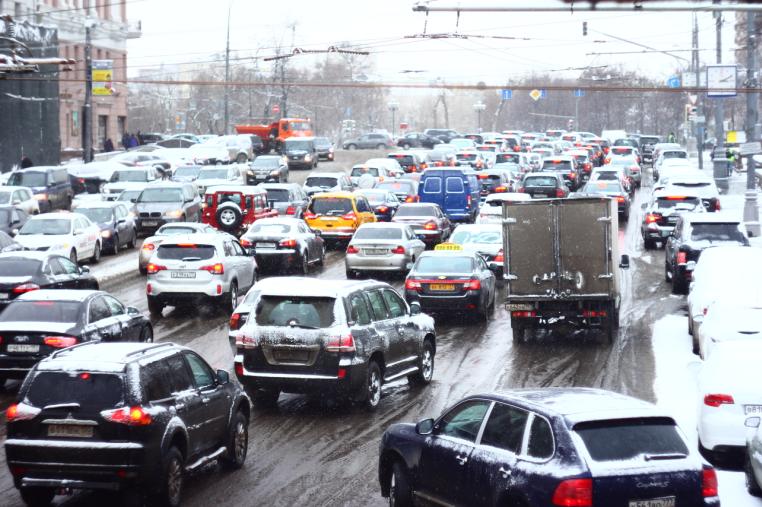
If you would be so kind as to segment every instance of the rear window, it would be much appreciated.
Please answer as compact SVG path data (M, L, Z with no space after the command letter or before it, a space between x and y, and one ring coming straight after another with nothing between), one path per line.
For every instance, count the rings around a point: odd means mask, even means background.
M683 151L665 151L667 152L663 152L662 156L664 159L673 158L680 158L684 159L687 158L687 153Z
M389 159L390 158L397 160L400 165L405 166L414 165L415 161L413 157L409 155L389 155Z
M554 187L557 185L557 181L554 177L531 176L524 179L524 186L543 187Z
M464 192L464 185L462 179L457 177L448 177L446 180L446 191L449 193L460 193Z
M414 269L418 273L446 274L469 273L473 271L473 259L470 257L448 256L439 256L423 257L419 259L417 264Z
M406 206L402 205L395 214L395 216L404 217L417 217L421 216L428 217L426 216L434 217L437 215L434 206Z
M628 460L641 456L646 459L650 456L657 457L661 455L688 455L688 449L679 434L675 423L667 418L649 418L647 419L632 419L599 421L580 423L574 426L574 430L582 439L592 459L599 462L608 461Z
M310 211L319 215L342 215L353 211L352 203L350 199L344 198L319 198L313 200L310 205Z
M316 329L331 327L334 323L334 311L335 299L322 297L265 296L261 296L255 311L256 324L264 326L291 326Z
M402 239L402 230L397 228L360 228L354 235L353 239L359 239L364 240L368 239L379 240L387 240Z
M691 227L691 240L698 241L707 241L711 242L718 241L733 241L741 243L745 243L746 239L740 230L738 223L693 223Z
M19 277L32 276L36 274L40 268L41 262L37 260L33 260L18 258L7 258L0 260L0 276L11 277Z
M658 137L646 136L641 136L640 141L642 145L649 144L655 144L660 142L660 140Z
M379 173L378 168L372 167L354 167L351 172L351 176L356 177L362 176L365 172L370 173L373 177L378 177Z
M294 228L289 224L285 224L265 223L255 222L247 232L264 235L272 235L277 236L291 233Z
M701 199L694 197L659 197L656 202L659 209L679 209L687 211L692 211L697 207L702 206Z
M117 407L124 403L124 389L121 375L84 372L78 373L70 372L39 372L29 385L24 401L33 406L41 408L51 405L74 403L78 403L82 409L93 409L98 410Z
M456 230L450 239L451 242L459 244L502 244L502 235L500 230Z
M182 244L167 245L161 244L157 251L157 257L161 259L172 260L180 260L191 261L211 259L215 254L215 250L214 246L210 245Z
M190 227L176 226L164 226L157 231L157 235L168 235L191 234L197 232L196 229Z
M560 160L548 159L544 161L543 170L555 170L553 171L562 170L569 171L573 169L572 161L568 160Z
M458 153L455 157L459 160L475 160L476 158L476 154L464 153Z
M75 301L29 301L15 300L9 304L6 308L0 315L0 322L33 322L76 323L80 320L80 316L84 314L83 303Z
M267 200L274 202L289 202L289 191L286 189L267 189Z
M338 179L334 177L308 177L305 182L305 185L311 187L321 187L331 188L337 186L338 182Z

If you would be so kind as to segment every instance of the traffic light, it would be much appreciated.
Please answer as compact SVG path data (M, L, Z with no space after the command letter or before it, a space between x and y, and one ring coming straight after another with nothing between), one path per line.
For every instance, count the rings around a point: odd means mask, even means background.
M583 36L587 36L588 34L588 28L587 21L583 21L582 27L583 29Z

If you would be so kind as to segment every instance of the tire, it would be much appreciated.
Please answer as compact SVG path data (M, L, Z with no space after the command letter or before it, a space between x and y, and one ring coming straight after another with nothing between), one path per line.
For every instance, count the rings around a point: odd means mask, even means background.
M246 460L248 445L248 429L249 423L247 418L242 412L238 411L233 418L232 423L228 431L227 442L227 451L224 458L221 460L225 468L236 470L242 468Z
M154 339L153 331L151 326L145 326L141 331L139 339L140 343L153 343Z
M686 294L688 291L688 285L685 279L677 276L676 270L672 270L672 294Z
M113 240L113 246L110 253L113 255L117 255L119 251L119 239L118 235L115 234Z
M748 451L748 449L745 454L744 467L744 471L746 487L749 494L756 497L762 497L762 489L758 483L754 475Z
M351 151L352 150L356 150L357 148L358 147L354 144L350 144L348 145L347 145L346 149Z
M144 267L139 267L139 273L144 276L147 275L147 269Z
M386 145L382 144L378 144L376 147L377 150L382 150L386 148Z
M179 507L182 494L183 482L183 457L179 450L175 447L170 447L167 452L162 458L162 465L160 481L160 489L156 499L158 504L170 507Z
M156 317L161 317L164 304L159 301L154 297L148 295L147 300L147 304L149 311L150 315Z
M131 240L125 246L129 249L134 249L136 246L137 234L137 230L133 228Z
M608 304L607 310L607 314L605 326L605 331L608 344L613 344L617 335L618 321L619 316L618 311L615 307L615 303L612 302Z
M671 284L672 282L672 275L667 263L665 262L664 277L666 283Z
M100 260L101 256L101 246L99 242L96 242L94 252L92 258L91 256L91 261L93 264L97 264Z
M236 231L240 226L243 219L243 215L241 211L238 207L227 206L217 210L215 216L220 228L227 232Z
M512 321L511 324L512 328L513 342L516 343L526 343L526 329L524 325L519 325L516 321Z
M20 494L24 502L31 507L44 507L50 505L55 495L55 490L52 488L39 488L36 487L32 488L24 488L20 489Z
M70 261L71 261L76 264L78 263L78 261L77 254L75 249L72 249L70 252L69 257Z
M323 244L319 258L316 264L319 266L323 266L324 264L326 249L325 244Z
M406 143L402 145L402 148L406 150L409 149L410 149L411 145L408 143Z
M355 279L359 278L356 271L346 270L346 278L349 280Z
M435 354L433 344L428 340L424 340L423 347L418 363L418 372L409 376L408 379L411 384L420 385L427 385L432 381L435 361Z
M301 262L300 269L300 273L305 276L307 276L309 272L309 266L308 255L306 251L305 250L300 257Z
M405 467L398 461L393 464L390 482L389 507L410 507L413 505L412 500L412 492Z
M238 304L238 287L236 281L232 281L228 293L223 298L222 304L224 309L230 314L234 311Z
M368 365L366 376L366 380L361 388L360 397L362 402L366 409L371 410L375 410L380 403L383 380L380 367L376 361L371 360Z

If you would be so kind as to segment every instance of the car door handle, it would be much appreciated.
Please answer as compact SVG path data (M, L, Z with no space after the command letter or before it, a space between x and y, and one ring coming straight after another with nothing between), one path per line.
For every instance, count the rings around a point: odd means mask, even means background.
M183 404L179 403L175 405L175 407L177 410L181 410L185 408L185 404Z
M466 456L464 456L456 455L455 458L458 462L458 464L462 466L463 465L468 461L468 457Z
M506 469L500 466L499 471L502 474L503 478L508 478L512 473L511 469Z
M202 403L206 404L207 403L210 401L210 398L206 397L202 397L201 399Z

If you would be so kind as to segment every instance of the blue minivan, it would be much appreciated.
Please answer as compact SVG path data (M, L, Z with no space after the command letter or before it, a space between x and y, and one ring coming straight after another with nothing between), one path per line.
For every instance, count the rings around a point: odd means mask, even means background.
M479 213L480 187L476 173L472 170L465 168L431 168L425 170L421 175L418 192L420 203L437 203L451 221L465 221L472 222Z
M74 193L67 169L59 166L36 166L12 172L6 185L13 186L22 186L31 188L35 198L39 203L40 212L49 212L57 209L70 210Z

